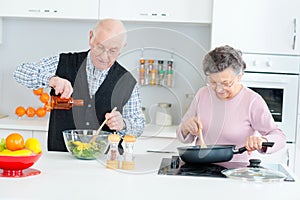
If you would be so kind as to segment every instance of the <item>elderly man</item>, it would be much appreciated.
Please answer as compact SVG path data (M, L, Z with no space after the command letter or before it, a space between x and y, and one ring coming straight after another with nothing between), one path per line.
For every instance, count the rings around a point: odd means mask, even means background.
M128 133L137 137L142 134L145 124L141 109L141 100L138 86L133 76L123 67L116 61L122 49L126 43L126 30L122 22L114 19L105 19L98 22L94 29L90 31L89 44L90 48L88 52L64 53L59 55L42 59L38 62L34 63L25 63L17 67L14 73L14 79L19 83L29 88L34 89L48 87L52 88L50 95L59 95L63 98L68 98L72 96L75 99L84 99L84 107L74 107L70 110L51 110L50 116L48 136L48 150L53 151L67 151L66 147L63 140L62 131L69 129L97 129L106 118L108 120L102 130L113 132L117 131L122 137ZM114 107L118 107L116 111L111 112Z

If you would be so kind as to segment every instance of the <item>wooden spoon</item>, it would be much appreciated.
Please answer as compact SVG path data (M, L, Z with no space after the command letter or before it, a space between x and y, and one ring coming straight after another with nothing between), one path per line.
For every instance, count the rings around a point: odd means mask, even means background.
M201 148L207 148L207 146L204 141L203 138L202 130L203 129L199 128L199 134L200 144Z
M98 129L95 134L89 142L90 143L95 142L96 139L98 134L99 134L103 127L107 121L107 117L103 122ZM117 107L114 107L111 112L112 112L116 111Z

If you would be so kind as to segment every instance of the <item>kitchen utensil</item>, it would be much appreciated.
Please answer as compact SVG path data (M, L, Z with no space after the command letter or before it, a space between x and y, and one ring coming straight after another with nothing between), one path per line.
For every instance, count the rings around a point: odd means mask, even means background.
M96 132L96 133L92 138L89 143L91 143L95 141L97 137L97 136L102 129L103 127L107 121L107 119L105 119ZM114 107L111 112L112 112L116 111L117 107Z
M229 178L247 181L264 182L275 182L284 181L287 176L281 172L270 169L264 168L259 165L261 161L258 159L250 159L250 164L248 167L238 168L226 169L221 171L222 174Z
M202 130L203 129L199 128L199 133L200 147L203 148L207 148L207 146L204 141L203 137Z
M238 149L235 149L235 145L208 145L207 148L201 148L201 147L197 145L198 146L193 146L177 147L178 152L180 157L184 162L194 164L210 163L221 162L226 162L232 159L233 155L238 153L240 154L246 151L246 147L242 147ZM263 142L262 145L268 147L272 147L274 144L274 142Z
M35 169L30 169L31 166L40 158L42 154L40 152L39 154L35 154L27 156L0 156L0 169L3 169L2 173L0 173L0 177L22 177L40 174L40 171Z
M101 131L96 135L97 130L65 130L64 132L63 130L63 135L64 141L68 151L75 157L79 159L88 160L96 159L99 158L104 155L105 150L108 148L108 136L112 133L104 131ZM95 141L91 143L90 142L92 138L95 138Z

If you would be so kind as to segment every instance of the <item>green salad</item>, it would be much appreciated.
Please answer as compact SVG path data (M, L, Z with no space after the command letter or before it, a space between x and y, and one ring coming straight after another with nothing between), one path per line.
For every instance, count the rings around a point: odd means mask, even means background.
M69 149L76 158L89 160L94 159L95 159L99 156L102 155L105 150L106 146L107 148L107 143L104 141L95 142L89 143L84 143L80 141L68 141L68 145L67 143Z

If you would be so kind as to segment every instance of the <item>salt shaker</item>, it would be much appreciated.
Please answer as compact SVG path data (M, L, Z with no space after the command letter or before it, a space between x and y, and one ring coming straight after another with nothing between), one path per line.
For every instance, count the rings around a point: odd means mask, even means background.
M120 155L118 149L118 144L120 140L120 136L117 134L111 134L108 136L108 140L110 144L109 151L107 155L106 166L107 168L112 169L118 169L120 167L120 163L119 158L120 160Z
M123 139L125 143L124 157L123 158L122 165L122 169L127 170L131 170L135 168L135 165L133 153L133 147L136 140L135 136L129 135L125 135Z

